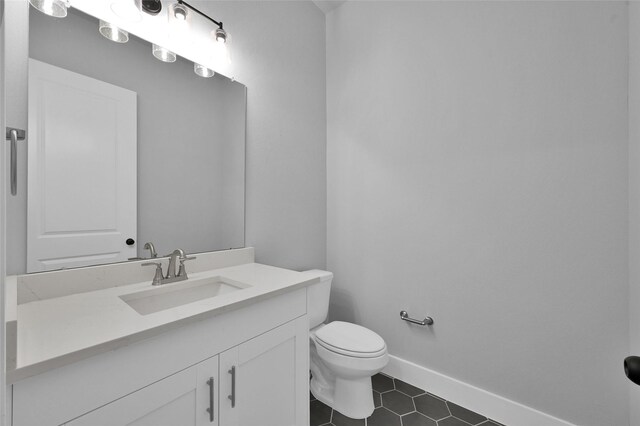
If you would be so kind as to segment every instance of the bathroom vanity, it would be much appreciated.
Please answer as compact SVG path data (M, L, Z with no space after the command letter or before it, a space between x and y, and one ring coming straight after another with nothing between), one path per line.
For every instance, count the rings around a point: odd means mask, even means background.
M309 421L308 393L309 355L306 287L317 281L297 272L254 263L254 250L249 248L201 254L189 266L189 281L152 287L153 268L142 268L141 261L14 277L9 283L14 286L17 302L14 310L17 327L14 367L7 372L12 396L12 426L75 425L258 425L263 426L306 425ZM181 304L182 290L166 299L163 294L186 283L232 286L216 295ZM135 303L136 295L154 297L145 303Z

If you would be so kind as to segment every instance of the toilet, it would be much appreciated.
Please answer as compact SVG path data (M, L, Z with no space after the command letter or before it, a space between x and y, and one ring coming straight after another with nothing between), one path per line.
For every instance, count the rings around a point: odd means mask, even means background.
M307 288L307 311L310 323L310 366L311 374L310 389L315 398L346 416L356 419L366 418L373 413L374 405L372 393L371 376L381 371L386 365L388 361L387 347L383 339L376 333L364 327L352 323L337 321L324 324L328 314L330 290L333 276L332 272L317 270L301 272L309 278L319 278L320 282Z

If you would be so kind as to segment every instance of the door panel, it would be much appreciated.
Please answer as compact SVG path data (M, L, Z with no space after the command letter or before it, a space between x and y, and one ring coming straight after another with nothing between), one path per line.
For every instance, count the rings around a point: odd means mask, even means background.
M175 400L168 403L130 423L127 423L128 426L145 426L176 425L187 425L196 424L195 421L196 412L194 412L195 390L191 391L179 397Z
M255 425L274 426L295 425L295 375L292 367L295 363L295 340L293 336L289 339L242 362L242 348L240 358L240 366L237 381L237 388L242 390L238 394L238 405L243 408L240 412L240 425ZM251 409L243 409L248 406Z
M136 256L136 246L125 244L128 238L136 239L137 152L136 93L113 85L34 60L29 60L28 220L27 229L27 272L32 272L120 261Z
M218 396L218 357L215 356L187 369L159 381L82 416L65 424L71 426L206 426L218 426L218 413L216 400ZM212 419L208 410L212 399L214 403L213 408L214 415ZM211 388L208 384L208 380L212 381L214 393L210 393Z
M305 316L270 331L225 352L220 355L221 423L226 426L296 426L308 424L308 341L307 336L308 322ZM236 405L232 407L229 397L233 390L232 375L228 372L235 366L235 389Z
M195 419L198 426L219 426L219 380L218 376L219 370L219 357L215 356L197 365L197 382L196 386L197 392ZM214 413L209 413L210 409Z
M194 408L196 404L196 370L191 368L171 376L113 402L67 423L67 425L80 426L99 426L152 425L158 426L179 424L185 426L196 425ZM180 422L169 423L163 419L180 419ZM159 423L152 423L159 420Z

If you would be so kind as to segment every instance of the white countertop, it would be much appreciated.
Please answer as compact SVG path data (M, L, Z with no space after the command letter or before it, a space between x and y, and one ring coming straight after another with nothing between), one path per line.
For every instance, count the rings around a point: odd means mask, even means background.
M250 285L244 289L142 316L118 296L152 288L149 281L31 302L18 305L16 314L18 323L16 369L8 372L8 381L12 382L104 352L114 349L200 319L243 307L276 295L315 283L318 279L309 279L302 273L255 263L250 263L230 267L189 274L190 279L219 276Z

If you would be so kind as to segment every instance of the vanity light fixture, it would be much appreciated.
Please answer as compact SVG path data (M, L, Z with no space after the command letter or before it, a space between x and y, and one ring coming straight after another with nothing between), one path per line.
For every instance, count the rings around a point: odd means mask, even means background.
M139 22L142 20L141 9L141 0L116 0L111 3L111 9L114 14L124 20L131 22Z
M106 38L112 41L119 43L125 43L129 40L129 36L127 32L112 24L106 21L100 20L99 23L99 32Z
M154 16L158 14L162 9L162 5L161 0L142 0L142 9L147 13Z
M161 46L152 43L152 50L153 56L161 61L171 63L176 61L176 54Z
M174 5L174 18L185 20L186 18L186 8L187 8L198 14L217 25L219 27L215 31L215 35L216 41L221 42L226 42L227 37L227 33L223 28L223 24L221 21L217 21L186 2L183 0L177 0L177 4ZM184 11L184 17L179 17L177 13L178 8Z
M225 30L221 27L217 29L216 29L214 35L215 33L215 40L219 43L226 43L227 38L227 34Z
M29 0L30 5L41 12L53 17L62 18L67 17L67 10L69 6L69 2L66 0Z
M213 49L214 51L212 56L215 56L219 62L224 60L225 56L230 63L228 49L224 44L228 41L228 33L224 30L222 22L215 20L190 4L183 0L178 0L170 6L170 12L169 16L173 15L173 20L178 23L186 23L192 11L218 26L215 30L211 32L211 36L216 40L217 44ZM207 78L213 77L215 74L213 70L201 64L194 62L194 72L199 76Z
M194 64L194 71L197 75L205 78L209 78L214 76L214 71L202 65L195 63Z
M186 21L188 12L186 7L178 3L177 3L173 5L173 14L175 19L179 21Z

